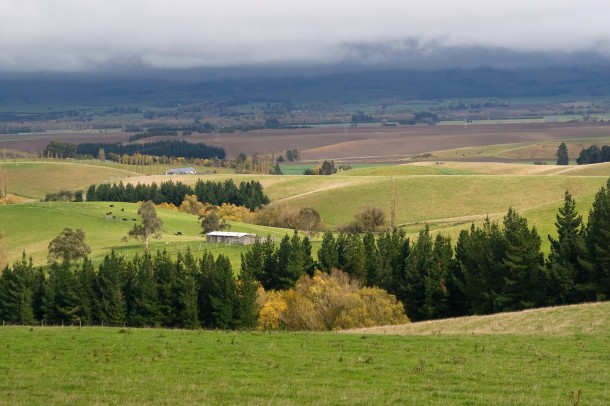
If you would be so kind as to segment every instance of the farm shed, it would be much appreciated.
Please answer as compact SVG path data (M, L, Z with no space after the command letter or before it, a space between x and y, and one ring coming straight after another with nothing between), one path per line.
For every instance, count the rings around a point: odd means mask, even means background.
M241 232L235 232L215 231L206 234L206 242L213 243L218 243L230 245L247 245L254 244L257 238L256 234L252 234Z
M196 174L196 170L194 168L190 167L186 167L184 168L179 168L171 169L165 172L166 175L177 175L192 174Z

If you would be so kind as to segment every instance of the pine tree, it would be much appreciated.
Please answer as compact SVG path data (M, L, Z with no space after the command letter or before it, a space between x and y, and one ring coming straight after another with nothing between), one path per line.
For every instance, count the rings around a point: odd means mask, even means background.
M162 319L158 294L156 275L154 261L150 253L145 252L143 256L134 258L134 262L136 270L134 285L133 302L130 308L129 318L130 324L141 327L144 326L152 327L161 325Z
M568 151L566 145L562 142L559 146L557 151L556 154L557 160L556 164L559 165L568 165L569 163Z
M241 272L237 280L236 289L237 294L236 327L240 329L251 329L257 327L259 308L257 302L257 294L259 285L250 271L247 269Z
M32 264L32 260L27 261L24 252L21 261L14 264L12 268L7 266L0 275L0 320L13 324L33 324L35 321L34 313L35 279L35 275Z
M210 300L212 321L209 327L223 329L234 329L237 325L237 293L236 284L228 257L220 254L215 261L214 267L210 275L210 289L209 296Z
M544 285L547 281L543 266L543 255L540 249L541 240L535 228L528 229L527 220L519 215L511 207L504 219L504 228L503 232L506 243L506 248L502 271L505 287L502 293L501 311L516 310L535 307L543 305L547 299L545 295Z
M565 191L564 206L559 209L555 224L557 231L558 239L556 240L549 235L548 238L551 244L547 265L551 282L550 293L551 304L558 304L577 303L586 298L580 294L587 281L581 264L585 254L582 217L576 210L576 204L570 193Z
M406 260L405 275L405 285L400 287L401 298L403 298L407 315L412 320L421 320L426 319L426 311L424 307L426 296L426 278L430 269L433 265L433 245L428 226L427 226L419 232L418 238L412 248L409 256Z
M368 286L373 286L378 278L379 272L380 261L379 260L379 253L375 239L374 235L369 231L363 238L363 244L365 255L365 278L363 282Z
M352 278L355 278L365 284L367 278L366 271L366 259L364 245L360 237L357 233L351 233L347 234L342 234L337 238L338 261L339 268L346 273Z
M77 291L78 286L76 278L70 266L70 261L64 260L61 264L54 262L51 266L48 277L45 282L44 289L43 304L42 302L43 315L45 322L49 324L69 324L79 320L80 309Z
M181 323L177 314L178 304L178 296L177 288L178 284L177 275L175 264L170 257L168 251L164 250L157 252L154 258L155 276L156 276L159 305L161 316L161 325L168 327L176 327Z
M123 257L116 254L113 250L110 255L106 255L99 267L95 287L96 297L95 304L98 320L105 325L118 326L125 324L127 317L127 306L123 291L124 284L122 278L124 273L125 261Z
M177 283L178 309L176 309L177 320L182 328L196 329L199 325L197 306L197 287L196 276L197 270L195 262L189 247L184 257L180 253L176 262L177 276Z
M379 253L379 264L377 274L373 281L373 285L377 286L387 291L392 294L399 294L398 286L404 286L406 274L405 270L406 264L406 259L410 254L410 242L403 230L393 229L390 231L381 233L377 240L377 245Z
M610 178L605 189L603 186L596 195L591 209L589 215L585 233L585 242L588 254L586 261L581 262L588 274L588 288L585 288L585 295L587 300L604 300L610 296Z
M338 268L338 257L337 244L332 232L330 231L325 231L323 237L322 242L317 254L318 258L318 268L322 271L328 273L334 268Z
M470 231L462 230L456 244L455 257L457 269L453 273L453 280L464 297L463 308L468 314L489 314L501 311L499 296L504 288L504 280L502 276L502 263L504 259L506 243L497 223L486 219L482 227L471 226Z
M82 324L91 325L95 323L95 288L96 274L92 262L86 257L81 264L81 270L76 275L78 303L80 307L79 317Z
M432 263L426 273L424 278L425 296L422 308L422 314L427 319L433 319L445 317L449 314L449 305L448 303L450 294L447 282L450 267L452 263L453 251L450 238L438 234L434 241L432 256Z

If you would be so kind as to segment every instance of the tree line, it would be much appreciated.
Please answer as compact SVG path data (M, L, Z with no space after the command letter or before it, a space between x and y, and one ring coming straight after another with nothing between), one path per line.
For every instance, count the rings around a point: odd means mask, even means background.
M131 155L138 153L148 155L182 157L188 159L193 159L197 158L204 159L209 159L213 158L224 159L226 155L224 148L207 145L203 143L191 143L183 140L177 141L166 140L140 144L131 144L125 145L118 143L82 143L77 145L76 154L86 156L98 156L100 150L104 150L106 154ZM68 157L63 155L59 156Z
M597 145L592 145L588 148L583 148L580 153L576 161L578 165L585 164L590 164L606 162L610 162L610 146L604 144L600 149Z
M80 265L70 261L54 262L47 272L33 267L31 259L27 261L25 255L11 267L6 267L0 277L0 317L5 323L18 324L43 324L62 325L69 324L148 327L237 329L256 327L258 312L256 302L257 282L245 271L235 278L228 258L222 254L215 258L207 251L197 261L189 250L173 260L166 251L159 251L154 255L147 252L130 260L114 252L106 256L96 271L89 259L85 258Z
M314 275L316 269L329 274L338 268L363 285L380 288L395 296L404 304L409 320L422 320L478 314L487 314L546 306L606 300L610 295L610 180L596 194L586 225L576 210L576 203L568 191L556 216L557 238L549 237L551 243L550 254L545 258L541 250L541 236L515 210L509 209L501 224L487 220L481 225L462 230L454 247L449 238L440 234L433 237L426 226L412 242L402 230L394 228L377 234L340 233L337 237L327 231L314 261L310 239L295 232L292 236L286 235L277 246L270 240L257 242L241 256L241 274L235 279L228 259L221 255L216 258L207 253L197 262L188 251L173 262L164 251L152 256L146 253L129 261L113 252L105 257L96 273L87 258L77 270L66 260L52 265L47 276L25 259L5 269L0 279L0 317L11 323L30 323L40 320L57 324L78 321L109 325L147 325L220 328L253 327L257 308L249 305L255 301L257 284L269 291L293 290L301 278Z
M156 204L169 203L180 207L186 195L196 195L198 201L218 206L224 203L245 207L252 211L265 205L270 202L268 196L264 193L262 185L257 181L240 182L238 186L231 179L221 182L204 181L198 178L194 188L179 181L175 183L173 181L163 182L158 185L154 182L149 185L138 183L135 187L131 184L126 185L121 182L112 184L91 185L86 192L86 201L128 202L132 203L151 200Z
M242 270L247 270L267 289L284 289L293 287L298 278L316 268L328 273L335 269L340 269L367 286L378 287L397 297L403 304L411 321L480 314L487 314L553 305L573 304L608 299L610 293L610 179L608 185L597 193L586 225L575 209L575 201L567 191L556 219L557 239L549 237L552 247L546 259L541 250L541 238L534 227L530 228L526 219L510 208L500 225L487 219L481 226L472 225L468 230L462 230L454 247L449 238L440 234L433 237L426 226L412 242L400 229L388 230L377 234L342 233L335 237L330 231L325 233L315 262L310 255L310 243L306 236L302 241L296 233L291 239L285 237L278 247L269 242L254 244L250 250L242 256Z

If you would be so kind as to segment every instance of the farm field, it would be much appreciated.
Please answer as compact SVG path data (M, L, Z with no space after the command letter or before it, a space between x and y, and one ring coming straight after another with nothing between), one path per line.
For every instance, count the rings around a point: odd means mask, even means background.
M421 162L399 165L367 166L329 176L292 176L216 174L173 176L139 174L111 168L71 163L24 162L4 163L9 177L9 191L31 199L64 189L85 189L92 183L121 180L125 183L179 181L193 185L198 179L221 182L231 177L235 182L259 180L272 202L298 208L313 207L319 212L326 227L333 228L350 222L358 211L367 206L379 206L389 214L392 194L392 183L396 184L397 225L405 229L408 235L415 236L427 224L432 231L449 235L455 243L460 231L487 218L501 222L509 207L513 207L536 227L542 239L543 252L550 246L546 234L555 235L555 218L567 189L575 197L578 210L586 218L595 194L607 181L610 171L610 164L579 166L536 165L474 162ZM7 234L9 262L19 259L24 250L39 264L45 264L48 242L65 227L80 228L85 231L95 262L114 249L130 256L142 250L142 244L136 240L122 241L137 215L138 204L116 204L114 208L105 203L41 203L0 206L1 229ZM162 240L153 240L152 249L166 249L172 253L189 248L195 252L205 249L228 254L236 270L239 265L239 256L244 248L211 246L203 242L200 226L195 216L159 209L159 215L165 223ZM234 223L231 231L247 231L279 238L292 231ZM314 239L315 250L319 237Z
M534 159L554 160L557 143L568 139L570 152L574 158L581 148L571 150L582 144L588 145L595 139L610 140L610 124L589 122L563 123L528 123L515 122L500 124L463 124L428 126L406 126L386 127L376 124L353 127L347 125L315 126L308 128L269 130L215 134L194 134L188 137L189 142L200 142L224 148L230 158L242 153L249 155L258 154L277 154L295 148L300 150L302 160L315 163L327 159L350 162L396 162L422 154L435 152L441 159L478 160L528 160ZM126 142L132 133L83 131L75 132L8 135L0 135L0 153L18 151L28 155L33 151L42 151L51 140L66 142ZM548 148L536 147L540 150L533 156L515 152L503 157L496 156L498 152L483 153L475 148L516 143L519 147L528 144L548 145ZM440 155L440 151L450 151L448 156ZM146 140L155 141L165 137L154 137ZM452 151L459 148L470 149L463 151Z
M143 252L144 246L142 242L132 239L126 241L122 240L134 223L133 219L139 220L137 213L140 205L129 203L108 203L94 202L72 203L50 202L35 202L12 205L0 206L0 217L2 221L2 229L6 234L8 243L9 264L20 259L23 252L32 257L34 265L45 265L49 242L66 227L82 229L86 235L86 242L92 249L90 257L95 264L99 263L105 255L114 250L128 258ZM153 252L157 250L165 250L174 255L179 251L185 252L189 247L196 257L201 250L207 250L216 255L222 253L228 256L231 261L234 270L238 271L240 263L240 254L247 248L235 246L229 246L206 243L196 216L165 209L158 209L157 213L163 222L163 234L160 240L151 240L150 248ZM259 235L270 235L278 239L292 231L238 223L233 223L231 230L255 233ZM108 211L114 214L107 215Z
M327 333L235 332L83 327L0 327L1 403L15 405L78 404L290 404L339 404L516 405L569 405L578 400L585 405L607 405L610 401L608 358L610 348L609 303L603 303L488 316L478 321L476 327L466 319L436 321L433 328L445 333L438 334L421 324L429 333L419 332L417 322L404 327L415 333L381 331L371 332L353 331L349 334ZM551 329L535 328L553 321L562 321Z

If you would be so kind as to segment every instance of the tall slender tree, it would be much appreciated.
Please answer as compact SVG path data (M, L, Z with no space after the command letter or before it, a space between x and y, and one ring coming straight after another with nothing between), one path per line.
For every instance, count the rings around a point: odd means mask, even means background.
M547 263L551 285L549 295L552 304L560 304L575 303L583 299L581 292L585 290L586 280L582 263L586 258L583 230L582 216L577 213L575 201L570 193L566 190L563 207L559 208L555 223L558 238L556 239L549 235L548 238L551 245Z
M562 142L559 146L557 151L556 154L557 160L556 164L559 165L568 165L569 163L569 159L568 152L566 144Z

